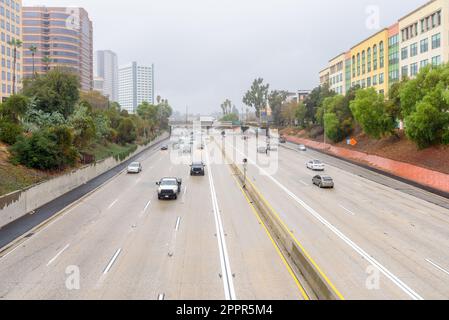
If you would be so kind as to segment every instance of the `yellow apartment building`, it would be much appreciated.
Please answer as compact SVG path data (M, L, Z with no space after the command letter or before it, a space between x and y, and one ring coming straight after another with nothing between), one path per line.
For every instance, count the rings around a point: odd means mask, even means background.
M351 56L351 86L359 86L362 88L374 87L379 93L388 94L388 77L389 73L388 66L388 57L389 29L385 28L372 36L368 38L351 48L350 52Z

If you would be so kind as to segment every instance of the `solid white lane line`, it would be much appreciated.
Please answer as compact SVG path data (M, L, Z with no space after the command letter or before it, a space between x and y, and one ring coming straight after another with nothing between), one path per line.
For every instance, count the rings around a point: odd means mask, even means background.
M55 257L50 260L47 264L47 267L51 265L63 252L69 248L70 244L67 244L61 251L57 253Z
M108 208L109 209L111 209L118 201L118 199L117 199L111 203Z
M345 207L341 205L338 206L348 213L353 216L355 216L355 213Z
M210 164L208 148L207 145L205 149L206 153L206 164L209 169L208 175L211 194L211 198L212 202L216 228L217 238L219 250L223 284L224 286L225 296L226 300L236 300L236 296L234 288L232 272L231 269L229 259L224 233L223 226L220 214L217 197L214 184L213 177L212 169Z
M143 211L145 213L150 205L151 205L151 200L149 200L146 205Z
M177 220L175 227L175 230L178 231L179 231L180 221L181 221L181 217L178 217Z
M448 275L449 275L449 271L446 270L441 267L435 263L430 260L431 259L427 259L425 260L439 270L447 274Z
M114 255L105 269L103 273L103 274L107 274L110 270L118 257L121 252L121 249L118 249Z
M374 266L404 292L414 300L424 300L422 297L408 286L381 264L369 254L356 244L339 230L319 214L315 210L302 200L299 198L276 179L270 175L262 168L257 165L253 160L248 158L248 161L257 168L276 185L306 210L314 217L324 225L360 255L372 265ZM234 147L233 148L244 157L242 152Z

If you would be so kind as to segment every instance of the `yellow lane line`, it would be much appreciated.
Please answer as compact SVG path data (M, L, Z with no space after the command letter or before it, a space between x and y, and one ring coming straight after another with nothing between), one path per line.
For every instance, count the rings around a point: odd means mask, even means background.
M276 251L280 257L282 261L286 267L289 273L294 280L304 300L310 300L310 299L305 290L294 273L278 246L272 237L268 229L258 213L254 206L237 180L231 171L231 175L235 181L237 185L241 191L256 217L259 222L263 227L265 231L273 245Z
M282 225L294 240L297 245L298 245L305 255L314 266L323 278L332 289L337 296L342 300L346 300L341 293L324 273L318 265L299 241L281 218L277 212L272 206L265 198L258 189L252 182L249 178L246 182L249 182L254 189L258 194L264 202L275 215L277 219ZM241 171L239 167L240 173Z

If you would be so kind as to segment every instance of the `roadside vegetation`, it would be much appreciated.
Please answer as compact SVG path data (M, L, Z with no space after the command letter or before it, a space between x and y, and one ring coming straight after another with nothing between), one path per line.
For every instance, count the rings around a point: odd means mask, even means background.
M136 114L129 114L116 103L112 102L97 92L81 92L77 76L63 69L56 68L41 76L25 80L21 94L13 95L0 105L0 141L6 150L2 152L1 165L6 166L7 162L14 165L53 173L112 156L122 160L137 148L138 144L147 144L163 131L168 129L168 120L172 112L167 100L162 100L156 105L151 105L146 102L139 106ZM23 177L24 183L19 183L20 187L36 180ZM2 179L0 185L11 183Z
M399 128L404 128L405 136L420 149L441 145L449 145L449 64L438 66L428 66L422 69L415 79L405 79L392 85L388 97L378 93L374 88L366 88L354 87L344 96L335 94L327 85L316 87L303 102L287 102L287 92L281 91L269 91L269 85L265 85L262 79L256 79L251 88L244 96L243 101L247 106L253 109L258 116L265 107L268 100L274 125L280 128L285 127L295 127L307 131L309 137L314 139L324 134L331 142L338 143L350 137L355 132L361 131L370 138L376 140L391 137L400 137Z

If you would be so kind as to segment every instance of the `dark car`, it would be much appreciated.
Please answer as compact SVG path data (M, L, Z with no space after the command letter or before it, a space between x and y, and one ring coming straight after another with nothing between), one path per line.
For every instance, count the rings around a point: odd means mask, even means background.
M321 188L334 188L334 183L333 179L329 176L321 175L316 175L312 180L313 184L320 187Z
M286 142L286 138L284 137L280 137L279 139L279 143L285 144Z
M162 145L161 150L163 151L167 151L168 149L168 145Z
M191 166L190 175L193 176L205 176L205 165L201 162L196 162L198 163L193 163Z

